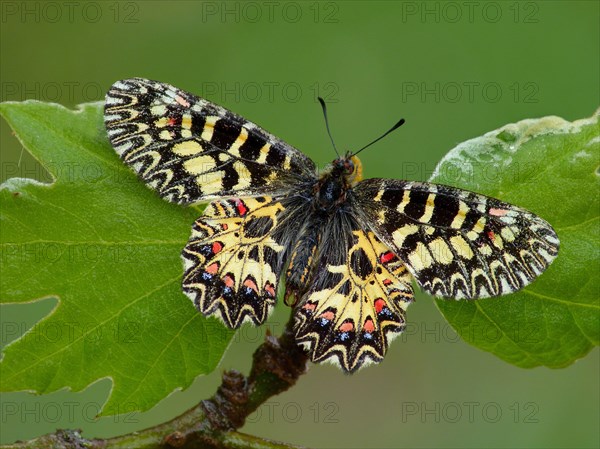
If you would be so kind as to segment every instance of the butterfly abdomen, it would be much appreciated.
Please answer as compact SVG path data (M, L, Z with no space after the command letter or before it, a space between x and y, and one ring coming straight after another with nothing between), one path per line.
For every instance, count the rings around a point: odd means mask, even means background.
M288 266L286 274L286 301L290 304L296 304L300 298L306 291L309 285L309 281L313 274L315 263L315 256L321 240L323 227L325 219L316 215L314 219L310 220L301 230L297 240L291 252Z

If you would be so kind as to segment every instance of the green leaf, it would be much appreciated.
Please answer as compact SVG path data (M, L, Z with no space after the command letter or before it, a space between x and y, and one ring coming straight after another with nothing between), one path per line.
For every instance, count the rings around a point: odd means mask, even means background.
M25 303L49 297L59 300L53 311L21 337L6 347L0 367L0 390L5 391L29 390L38 393L49 393L65 387L79 391L101 378L111 378L114 387L102 413L110 414L149 409L174 390L189 386L196 376L210 372L215 368L233 335L214 320L205 319L181 291L180 282L183 270L180 253L189 236L192 223L199 214L198 210L168 204L147 188L122 164L107 140L101 103L81 105L76 112L55 104L28 101L0 104L0 111L23 144L53 176L54 182L46 185L31 179L10 179L0 186L1 264L0 299L1 303Z
M552 224L561 242L558 258L540 278L520 292L506 296L475 301L436 300L438 307L449 322L466 341L520 367L544 366L558 368L567 366L599 344L600 294L599 276L600 260L599 216L600 208L600 131L597 114L591 118L570 123L558 117L548 117L511 124L459 145L448 153L438 165L430 181L452 185L492 196L532 211Z
M101 104L84 104L75 112L54 104L31 102L0 104L0 111L23 144L53 176L54 182L48 185L29 179L10 179L0 187L0 246L1 252L0 303L27 303L54 296L58 303L52 312L5 349L0 367L0 390L48 393L66 387L79 392L100 378L111 378L114 387L102 413L107 414L149 409L175 389L187 387L197 375L213 371L233 335L215 321L203 318L179 289L182 267L179 255L199 211L168 204L144 186L118 159L105 137ZM432 180L475 190L530 209L553 224L562 242L559 257L542 277L521 293L505 297L471 302L438 301L438 306L465 340L518 366L565 366L588 352L599 340L598 266L600 241L598 224L599 198L598 165L600 143L597 117L571 124L557 118L523 121L460 145L441 162Z

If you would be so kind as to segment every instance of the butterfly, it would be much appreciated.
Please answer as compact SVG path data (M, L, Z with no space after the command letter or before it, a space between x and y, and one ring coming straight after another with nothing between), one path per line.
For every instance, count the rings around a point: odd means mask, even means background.
M135 171L142 181L167 201L184 205L208 203L203 213L193 224L190 238L182 252L184 267L182 289L203 315L219 317L229 328L238 328L246 321L259 325L267 319L285 282L285 297L293 304L294 332L297 343L303 345L313 362L332 361L348 373L383 359L392 338L405 329L405 313L414 296L412 278L426 292L437 297L474 299L503 295L522 289L540 275L558 254L559 240L551 225L531 212L499 200L445 185L390 179L362 179L362 164L354 152L339 156L321 172L309 157L253 123L209 101L160 82L135 78L115 82L106 95L104 120L110 142L125 164Z

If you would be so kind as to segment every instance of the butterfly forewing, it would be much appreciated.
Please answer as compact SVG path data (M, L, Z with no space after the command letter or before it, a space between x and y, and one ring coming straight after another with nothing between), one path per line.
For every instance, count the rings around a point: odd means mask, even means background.
M298 182L301 178L314 175L314 163L302 153L263 130L256 125L221 107L167 84L136 78L116 82L107 94L104 119L111 143L126 164L133 168L145 183L169 201L186 204L233 196L257 196L274 193Z
M528 211L498 200L468 191L442 185L382 179L368 179L358 184L354 190L359 202L366 206L361 211L370 223L374 231L402 260L424 290L436 296L451 298L480 298L503 295L519 290L530 283L546 269L558 253L559 241L553 228L545 221Z

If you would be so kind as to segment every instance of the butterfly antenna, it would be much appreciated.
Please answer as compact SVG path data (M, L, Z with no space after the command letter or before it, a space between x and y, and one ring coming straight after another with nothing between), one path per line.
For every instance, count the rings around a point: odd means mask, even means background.
M363 147L352 154L352 156L353 156L359 153L368 147L382 139L405 123L405 119L403 118L402 118L390 129L382 135Z
M327 114L326 105L323 99L324 98L318 97L318 99L322 107L323 112L327 131L332 144L337 156L339 157L340 155L338 151L330 131L328 119Z

